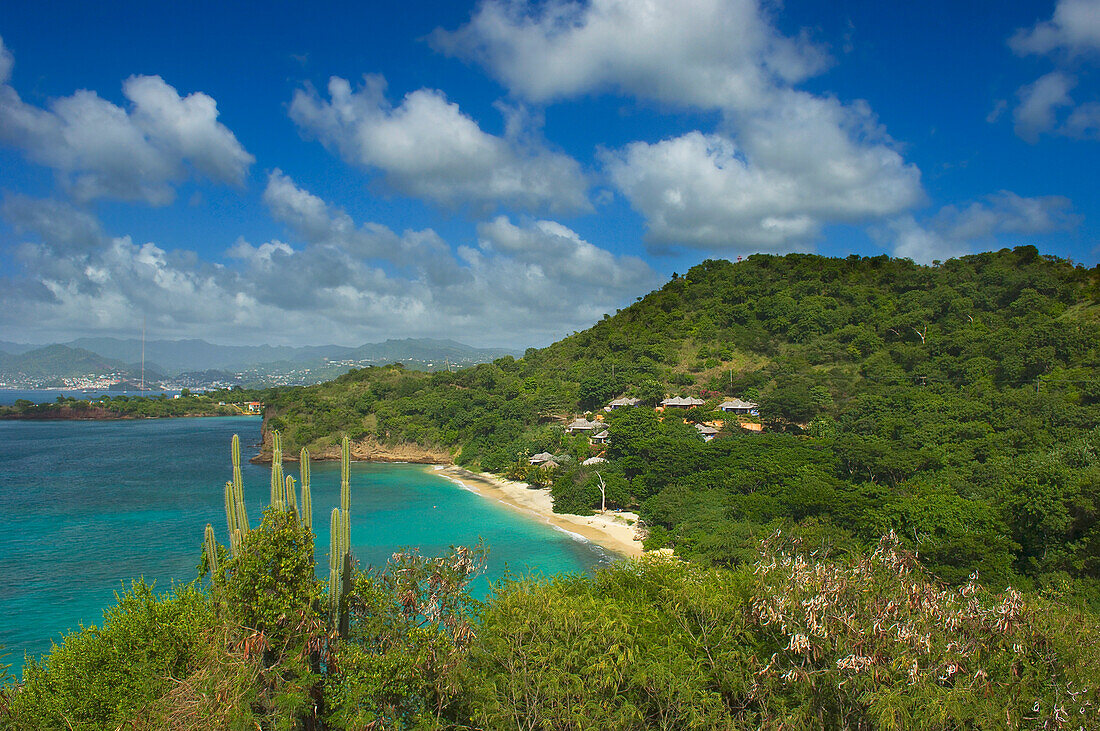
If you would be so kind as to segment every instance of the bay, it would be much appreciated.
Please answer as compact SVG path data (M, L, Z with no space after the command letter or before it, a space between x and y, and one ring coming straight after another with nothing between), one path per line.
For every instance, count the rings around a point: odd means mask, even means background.
M21 668L24 652L39 657L68 630L101 622L103 609L139 575L163 590L195 578L204 526L211 522L221 542L226 542L223 485L231 476L229 446L232 433L241 434L243 458L255 453L261 421L251 416L120 421L0 421L0 640L16 673ZM351 538L353 552L363 565L380 567L401 547L418 546L423 555L439 555L453 545L472 545L483 539L490 549L486 572L473 584L474 595L485 596L491 581L507 574L585 572L614 558L602 549L459 487L422 465L352 463ZM327 570L329 512L339 503L339 463L313 462L311 476L318 565ZM245 463L243 470L246 504L254 526L269 500L269 468ZM287 464L287 473L298 477L296 464Z

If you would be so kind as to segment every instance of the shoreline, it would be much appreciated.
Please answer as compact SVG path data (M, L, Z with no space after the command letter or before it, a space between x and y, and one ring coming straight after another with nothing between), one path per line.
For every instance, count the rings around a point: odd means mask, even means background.
M605 549L625 557L636 558L643 555L642 542L635 538L635 528L638 518L636 514L610 512L604 515L581 516L553 513L549 489L535 489L524 483L506 480L487 473L477 473L452 465L439 465L425 470L436 473L488 499L493 499L540 521L567 532L576 534Z
M53 414L45 415L10 414L0 413L0 420L21 421L108 421L169 419L180 418L223 418L247 416L252 417L257 417L260 415L250 414L214 414L206 413L188 414L140 415L62 415Z

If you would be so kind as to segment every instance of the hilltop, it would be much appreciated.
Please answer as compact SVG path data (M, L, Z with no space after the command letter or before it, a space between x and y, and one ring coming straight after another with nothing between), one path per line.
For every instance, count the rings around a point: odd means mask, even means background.
M995 584L1100 580L1100 505L1094 490L1100 475L1100 327L1097 320L1098 272L1021 247L925 265L884 257L752 256L742 262L707 261L603 320L548 347L454 373L414 373L398 367L363 368L324 385L275 391L267 399L267 429L281 429L290 448L330 449L339 435L391 445L414 445L451 454L456 463L552 484L556 510L585 513L601 505L597 477L581 460L599 452L609 461L599 468L609 506L638 509L648 527L647 547L671 546L684 555L722 564L740 563L758 537L781 525L834 548L855 550L892 528L943 578L961 582L975 569ZM607 448L563 432L568 420L624 394L651 405L668 394L699 396L706 406L661 418L650 408L625 409L603 416L612 436ZM758 402L764 434L747 433L728 418L712 442L704 443L690 424L717 420L712 407L729 396ZM562 466L548 475L526 465L531 454L554 453Z

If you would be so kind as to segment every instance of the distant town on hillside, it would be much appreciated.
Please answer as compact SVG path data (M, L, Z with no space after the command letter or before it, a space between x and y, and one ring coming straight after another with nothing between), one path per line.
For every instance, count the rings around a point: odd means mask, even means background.
M203 389L313 384L327 381L354 368L402 362L409 369L431 371L461 368L488 362L513 353L503 349L477 348L447 339L394 339L354 347L338 346L224 346L200 340L153 340L144 343L144 359L141 339L80 338L63 344L34 345L0 341L0 389L50 389L135 390L143 386L152 390Z

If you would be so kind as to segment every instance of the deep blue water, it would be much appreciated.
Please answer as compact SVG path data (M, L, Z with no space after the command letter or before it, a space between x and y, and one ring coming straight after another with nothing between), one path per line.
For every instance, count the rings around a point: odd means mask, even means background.
M102 609L114 603L114 593L139 575L157 582L158 590L195 578L204 525L210 522L225 543L224 482L231 477L229 446L232 433L240 433L245 461L259 438L260 420L247 417L79 422L0 422L0 645L6 646L14 670L21 668L24 652L39 656L67 630L100 622ZM455 485L422 465L356 463L352 465L351 536L354 555L364 564L382 566L397 548L417 545L425 555L438 555L452 545L471 545L482 537L491 548L486 573L474 584L473 593L483 596L492 580L506 573L583 572L612 559L604 551ZM338 501L339 463L313 463L311 480L319 565L327 570L328 516ZM246 504L254 526L269 498L269 469L245 463L243 470ZM286 472L297 477L297 465L289 464Z

